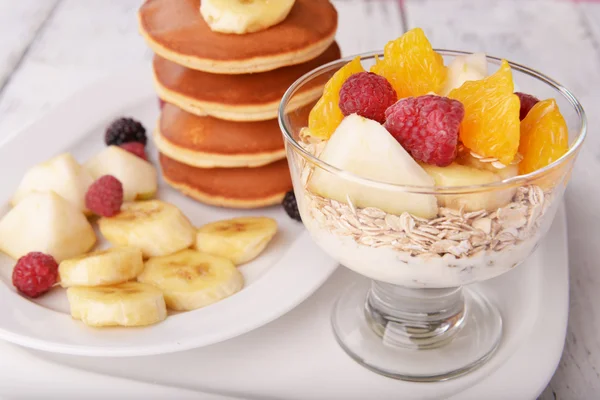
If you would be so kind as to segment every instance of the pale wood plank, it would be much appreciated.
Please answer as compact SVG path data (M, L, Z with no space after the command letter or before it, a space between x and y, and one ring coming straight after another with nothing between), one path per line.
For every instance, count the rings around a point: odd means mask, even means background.
M48 19L58 0L22 0L18 1L2 0L0 6L0 94L7 80L18 65L22 59L23 55L28 49L30 44Z
M569 232L571 294L569 328L563 356L558 369L549 386L540 399L596 399L600 390L600 345L597 334L600 323L600 305L598 301L597 288L600 277L597 261L600 257L600 249L597 245L597 227L600 223L597 200L600 196L600 188L595 184L594 171L598 169L600 160L598 153L600 138L593 132L600 122L600 118L595 111L600 105L600 58L596 42L589 34L592 29L597 34L599 18L598 5L584 5L569 1L534 0L530 1L493 0L476 2L464 0L407 0L409 27L420 26L424 29L436 47L480 51L507 58L538 69L564 84L576 94L587 110L592 131L576 167L566 198ZM587 15L591 9L597 13L593 22L586 23Z
M600 162L598 151L599 142L595 131L600 119L596 112L600 103L599 89L593 76L597 77L600 69L600 4L593 2L580 2L577 6L581 30L589 46L578 58L571 61L574 75L580 73L579 62L587 62L595 67L594 75L587 75L591 85L583 100L586 107L590 125L590 139L582 156L583 163L578 170L580 181L587 180L587 193L582 187L577 195L569 196L568 202L574 210L585 206L583 210L569 214L569 222L571 273L571 313L565 348L560 366L551 383L542 396L542 400L565 399L580 399L597 398L600 391L600 341L597 333L600 326L600 304L598 300L597 288L600 281L600 272L597 266L597 262L600 252L597 248L597 234L593 229L599 221L597 201L589 201L599 193L594 187L594 176Z
M339 14L339 28L337 34L337 38L342 48L343 56L347 56L382 49L389 38L401 35L404 31L399 4L397 1L372 1L350 0L332 0Z
M564 83L576 93L587 109L592 130L600 121L593 111L600 105L599 53L597 49L600 12L597 5L548 0L493 0L479 1L457 0L406 0L409 25L424 27L435 46L488 51L540 69ZM63 0L23 60L21 67L12 77L0 99L0 142L9 133L35 118L77 89L114 68L150 59L150 53L137 33L135 14L141 0L105 0L92 2L73 0ZM595 171L598 167L600 140L593 131L577 166L567 198L571 259L571 311L569 331L563 360L543 399L590 399L600 392L600 381L597 370L600 359L600 347L596 333L600 327L599 309L595 288L600 280L600 272L596 266L600 250L593 242L597 236L595 228L600 222L596 199L600 198L600 191L595 184ZM388 40L401 34L403 30L398 1L334 0L340 14L339 38L345 55L378 49ZM0 38L13 20L7 10L13 13L34 4L39 10L23 18L25 26L17 26L24 38L33 37L35 30L43 21L42 8L54 3L49 0L2 1L0 5ZM26 39L10 45L0 42L0 60L18 59ZM0 68L0 77L7 66Z
M19 70L15 72L0 99L0 141L31 120L36 118L73 92L114 69L124 67L150 59L151 53L144 44L137 30L136 12L140 4L140 0L112 0L92 1L64 0L59 4L52 17L47 23L42 36L33 43Z
M151 53L138 33L135 13L140 4L140 0L104 0L100 2L83 2L76 0L64 0L57 9L53 17L48 23L43 36L33 44L23 64L0 98L0 141L20 128L28 121L36 118L70 94L114 68L149 60ZM338 36L344 55L348 55L382 48L389 37L400 35L403 29L398 2L391 1L334 0L340 15L340 24ZM369 30L363 28L369 20Z
M578 5L579 12L582 17L582 24L587 31L597 48L600 48L600 3L592 1L587 2L583 2Z

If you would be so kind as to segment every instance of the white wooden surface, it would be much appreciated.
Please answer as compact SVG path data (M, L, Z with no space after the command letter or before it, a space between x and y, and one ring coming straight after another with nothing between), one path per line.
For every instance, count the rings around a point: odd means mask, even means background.
M422 26L436 47L483 51L538 68L573 90L588 112L590 136L581 155L566 198L569 226L571 300L569 328L563 357L555 376L540 399L588 400L600 397L600 342L597 333L600 329L600 296L597 289L600 282L600 269L596 265L600 255L597 228L600 224L600 188L596 176L600 163L600 138L596 133L600 118L596 111L600 105L600 2L586 0L335 0L341 18L339 36L345 55L381 48L386 41L397 36L408 27ZM149 61L151 54L137 32L135 13L142 0L0 0L0 143L74 92L96 79L124 66Z

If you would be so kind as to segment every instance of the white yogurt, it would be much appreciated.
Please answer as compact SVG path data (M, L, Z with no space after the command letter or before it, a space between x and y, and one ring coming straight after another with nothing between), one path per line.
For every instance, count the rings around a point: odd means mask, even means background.
M493 278L515 267L527 258L534 250L538 241L536 237L532 237L509 248L499 251L488 250L467 258L457 258L449 254L442 257L412 256L408 253L384 247L375 248L357 243L350 237L333 234L321 227L317 221L308 212L303 214L303 221L316 243L326 252L345 266L358 273L372 279L411 288L442 288L455 287Z

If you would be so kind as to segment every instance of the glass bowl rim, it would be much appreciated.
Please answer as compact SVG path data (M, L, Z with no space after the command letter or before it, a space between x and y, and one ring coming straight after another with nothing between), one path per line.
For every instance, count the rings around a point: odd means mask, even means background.
M582 105L571 91L553 79L533 69L503 58L486 54L487 59L499 63L504 60L508 62L511 68L545 83L563 95L575 110L579 118L580 126L577 139L563 156L545 167L527 174L517 176L485 184L462 186L425 186L394 184L362 177L353 173L334 166L313 155L300 145L289 130L284 119L286 107L290 99L297 89L315 76L335 65L341 65L349 62L359 56L361 61L378 57L383 57L383 51L373 51L353 55L329 62L308 72L296 80L285 92L278 107L278 121L287 145L292 145L293 149L308 162L330 173L352 181L376 188L391 189L398 191L422 194L435 194L472 193L521 186L546 175L566 162L578 152L587 135L587 118ZM442 55L455 56L474 54L475 53L466 51L443 49L433 49Z

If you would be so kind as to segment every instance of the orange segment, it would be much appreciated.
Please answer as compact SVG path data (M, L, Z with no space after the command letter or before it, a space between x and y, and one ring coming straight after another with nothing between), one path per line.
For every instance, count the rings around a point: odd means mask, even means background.
M460 139L465 146L481 156L497 158L501 163L507 165L513 161L519 147L520 129L520 121L519 117L520 107L519 98L513 93L514 87L511 69L507 61L503 60L498 71L492 75L477 81L467 81L460 87L451 91L448 97L461 101L465 108L465 115L460 128Z
M330 79L325 86L323 94L311 111L309 115L309 128L311 136L323 139L328 139L333 133L344 117L339 107L339 93L343 84L351 75L365 71L361 64L360 57L357 57L337 71Z
M447 69L444 64L442 56L434 51L422 29L416 28L407 32L399 38L387 43L384 49L384 58L377 60L376 64L372 66L370 71L382 76L388 80L396 91L399 99L407 97L424 95L431 92L438 92L442 88L447 76Z
M519 173L526 174L535 171L552 163L558 159L567 152L569 147L568 140L568 130L567 125L554 99L549 99L537 103L530 111L521 123L520 131L521 135L519 151L524 157L519 166Z

